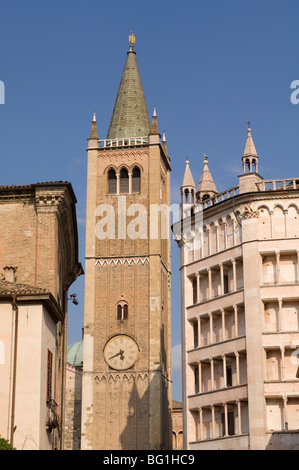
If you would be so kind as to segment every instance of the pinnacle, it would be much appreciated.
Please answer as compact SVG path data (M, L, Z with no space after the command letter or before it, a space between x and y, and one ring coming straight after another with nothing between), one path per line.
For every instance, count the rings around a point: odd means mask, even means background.
M190 161L186 160L186 165L185 172L182 185L181 187L183 188L186 187L191 187L196 188L196 187L192 174L189 164L189 162Z
M204 167L200 181L197 188L197 193L199 192L203 194L209 194L211 193L216 194L217 190L208 166L208 158L205 154L204 157Z
M246 143L244 151L243 156L257 156L257 154L254 143L252 137L250 128L249 127L247 131L248 133Z

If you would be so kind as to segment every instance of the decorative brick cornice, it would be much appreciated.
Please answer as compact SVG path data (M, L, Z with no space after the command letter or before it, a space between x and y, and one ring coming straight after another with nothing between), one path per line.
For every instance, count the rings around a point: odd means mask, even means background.
M128 264L129 265L134 264L138 264L140 263L144 265L149 263L149 257L134 257L128 258L111 258L97 259L95 263L96 267L97 265L101 267L106 265L111 266L109 265L113 265L115 266L119 264L122 265Z

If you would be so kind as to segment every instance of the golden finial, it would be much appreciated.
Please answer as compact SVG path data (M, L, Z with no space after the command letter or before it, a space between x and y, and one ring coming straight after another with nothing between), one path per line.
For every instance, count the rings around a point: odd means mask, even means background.
M131 30L131 34L129 36L129 41L131 44L131 46L133 46L135 42L135 40L136 40L133 32Z

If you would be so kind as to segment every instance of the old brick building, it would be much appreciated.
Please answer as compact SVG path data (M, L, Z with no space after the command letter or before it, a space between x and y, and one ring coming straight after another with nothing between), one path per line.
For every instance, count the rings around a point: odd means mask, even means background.
M95 115L88 144L85 293L82 421L81 449L162 449L171 447L171 389L170 284L170 244L169 235L163 239L159 211L161 204L170 205L170 161L167 151L165 138L161 141L155 111L151 125L149 118L134 48L134 40L131 36L132 43L127 57L107 137L104 141L98 139ZM150 219L151 208L155 210L158 218Z
M67 303L68 288L83 271L78 259L78 243L75 205L76 200L71 184L67 182L47 182L43 183L23 185L0 186L0 220L1 224L0 245L1 274L0 287L0 312L1 322L0 345L0 435L9 440L18 449L60 449L63 445L63 429L66 341Z

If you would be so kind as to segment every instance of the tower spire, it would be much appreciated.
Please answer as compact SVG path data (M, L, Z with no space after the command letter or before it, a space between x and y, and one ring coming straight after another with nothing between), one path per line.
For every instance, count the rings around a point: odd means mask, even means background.
M166 137L165 130L163 130L162 143L162 147L166 156L169 158L167 146L167 142Z
M217 194L217 190L211 174L208 165L208 159L207 155L204 155L204 167L200 181L197 188L197 199L200 201L204 201L202 200L207 199Z
M248 121L247 138L242 158L243 168L243 174L247 172L253 172L257 173L258 171L258 156L253 140L251 133L250 121L249 123Z
M152 118L152 122L150 131L150 135L159 135L160 137L158 126L157 115L156 106L154 106L153 114Z
M93 116L90 136L88 140L88 146L91 147L97 147L98 145L98 141L97 124L96 117L96 113L94 110Z
M150 124L148 112L141 79L134 49L135 37L133 33L129 36L130 46L122 75L107 136L107 139L111 139L137 137L141 137L148 136L150 129Z

